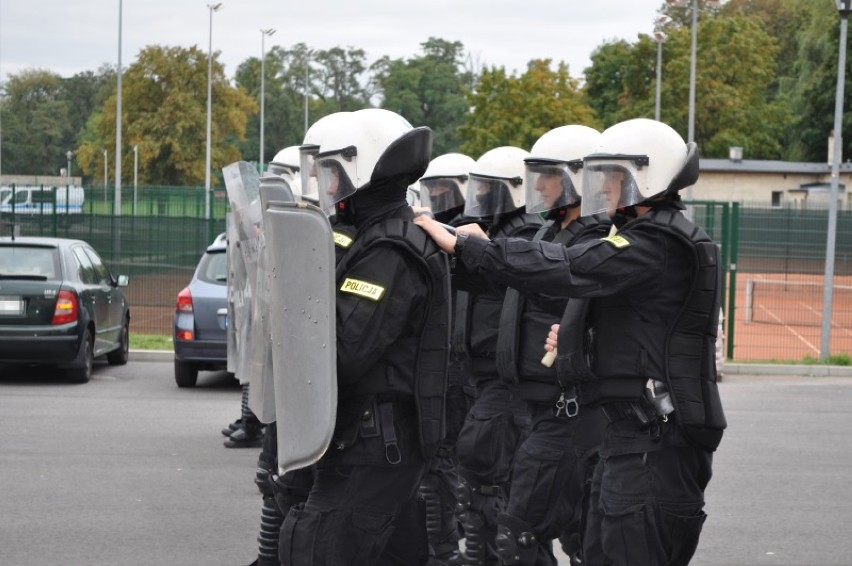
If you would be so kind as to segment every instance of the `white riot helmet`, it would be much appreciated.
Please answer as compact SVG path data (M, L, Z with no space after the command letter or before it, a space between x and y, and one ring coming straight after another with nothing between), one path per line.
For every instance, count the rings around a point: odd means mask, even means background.
M469 156L459 153L449 153L437 157L432 160L420 181L420 191L422 206L429 208L436 217L443 216L453 216L460 211L465 202L464 196L467 191L469 174L476 162Z
M525 159L526 169L525 185L526 191L526 212L539 213L563 207L575 207L580 204L582 193L582 172L583 158L594 150L599 141L601 134L595 129L580 125L566 125L551 130L538 139L530 151L530 156Z
M406 194L406 200L409 206L421 206L421 202L420 189L418 183L414 183L408 186Z
M336 129L323 138L319 152L316 157L320 204L327 214L334 214L336 204L346 199L358 191L366 190L383 180L397 178L406 185L416 181L427 167L431 153L432 131L425 127L414 128L402 116L387 110L371 108L352 112L346 128Z
M322 117L310 126L306 132L303 144L299 147L300 159L299 157L302 192L302 197L318 203L317 172L314 167L314 161L320 147L323 137L328 135L332 131L340 129L351 114L351 112L338 112Z
M281 176L290 181L295 178L300 169L300 157L299 146L288 146L277 153L272 160L268 163L267 173Z
M643 203L659 195L672 194L683 188L694 184L698 177L698 154L694 143L686 144L680 135L668 125L649 119L633 119L613 125L601 134L600 142L593 152L584 159L584 172L582 214L587 215L607 211L611 216L619 209Z
M471 169L466 198L464 213L466 217L485 220L492 220L498 216L521 208L525 205L524 174L524 160L529 154L526 150L512 146L501 146L488 151L477 160Z

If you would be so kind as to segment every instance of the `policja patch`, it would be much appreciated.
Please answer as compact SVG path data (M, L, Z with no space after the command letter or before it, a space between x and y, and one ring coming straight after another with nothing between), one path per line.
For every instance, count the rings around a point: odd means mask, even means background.
M333 234L334 243L338 246L342 248L349 248L353 242L352 238L342 233L334 231Z
M613 235L600 239L606 241L610 243L617 248L622 248L626 247L630 245L630 243L627 239L622 236L618 235Z
M349 293L375 301L379 301L384 293L385 288L380 286L363 281L346 277L339 290L343 292Z

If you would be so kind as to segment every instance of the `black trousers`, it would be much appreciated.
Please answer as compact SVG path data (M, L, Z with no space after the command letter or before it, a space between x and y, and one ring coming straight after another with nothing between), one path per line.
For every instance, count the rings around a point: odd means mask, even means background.
M312 486L305 502L291 507L281 528L279 555L282 566L328 566L415 565L424 564L428 558L428 544L426 540L425 510L416 493L427 466L420 453L415 421L397 405L393 425L401 458L400 464L390 464L384 437L381 433L371 437L359 437L353 446L345 450L330 449L314 466Z
M583 512L585 482L590 476L597 458L597 450L608 422L599 409L581 409L576 416L554 415L553 406L532 405L532 429L515 456L512 474L512 487L505 513L498 518L498 524L503 525L516 537L522 533L517 532L519 526L535 534L535 552L529 551L523 553L519 563L526 565L556 565L557 561L552 551L552 540L567 534L575 535L578 541Z
M584 563L593 566L611 565L616 566L638 565L647 566L688 564L696 549L704 519L704 491L712 475L712 452L690 445L678 427L674 413L667 422L656 421L649 428L628 417L608 424L592 484L588 520L584 540Z

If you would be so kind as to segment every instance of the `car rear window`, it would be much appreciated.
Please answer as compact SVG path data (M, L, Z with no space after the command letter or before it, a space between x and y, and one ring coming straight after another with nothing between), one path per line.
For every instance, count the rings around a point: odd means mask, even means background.
M202 257L199 265L198 274L198 278L203 281L216 284L226 285L228 272L227 259L225 250L220 251L206 252Z
M56 279L59 272L58 259L58 250L54 248L27 246L12 246L0 246L0 277L9 277L32 276L43 277L47 279Z

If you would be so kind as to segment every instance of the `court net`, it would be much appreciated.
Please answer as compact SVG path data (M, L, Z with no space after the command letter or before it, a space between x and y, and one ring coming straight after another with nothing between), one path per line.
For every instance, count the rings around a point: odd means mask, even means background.
M756 323L779 324L793 326L821 326L823 317L824 286L822 282L812 281L795 281L760 279L748 279L746 283L745 310L745 323ZM839 285L835 284L833 288L832 307L832 327L852 328L852 285Z

